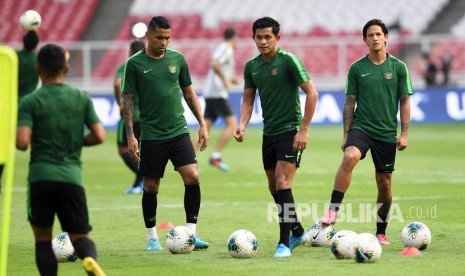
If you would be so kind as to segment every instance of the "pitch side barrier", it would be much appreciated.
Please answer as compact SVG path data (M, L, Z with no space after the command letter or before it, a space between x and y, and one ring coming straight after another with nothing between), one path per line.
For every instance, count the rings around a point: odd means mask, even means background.
M431 88L433 89L416 90L410 99L411 105L411 123L465 123L465 89L447 88ZM319 91L319 101L313 119L312 124L342 124L342 112L345 96L342 90L335 91ZM103 95L92 95L92 99L97 113L102 122L107 129L115 129L120 118L119 109L113 96L107 94ZM260 103L258 94L249 126L262 126L262 117ZM230 93L230 99L234 113L239 118L240 109L242 98L242 93ZM184 101L185 117L189 126L196 127L197 123L194 116L190 111ZM200 93L199 98L203 109L205 105L205 101ZM302 92L301 97L302 109L305 101L305 96ZM222 120L216 122L217 127L223 125Z

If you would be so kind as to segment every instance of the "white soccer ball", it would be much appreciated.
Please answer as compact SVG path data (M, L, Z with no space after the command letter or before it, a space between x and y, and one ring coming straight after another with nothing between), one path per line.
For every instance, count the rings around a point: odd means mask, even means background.
M76 254L74 254L74 248L69 237L68 233L64 232L63 233L57 234L52 240L52 248L55 256L58 262L65 262L70 261L74 262L77 258Z
M370 233L360 233L356 238L353 245L354 249L354 260L359 263L373 263L379 259L382 253L382 248L376 236Z
M42 20L40 15L37 11L33 10L26 10L20 17L20 24L21 26L25 31L36 30L41 26Z
M241 229L234 232L229 236L228 241L228 250L230 255L235 258L250 258L254 257L257 253L258 249L258 243L255 235L251 232L245 229Z
M405 247L411 246L420 249L418 250L423 250L427 248L431 241L431 233L428 227L424 223L418 222L412 222L404 227L401 233L401 238L402 242Z
M166 235L166 245L169 251L174 254L184 254L192 252L195 246L195 235L193 231L185 226L175 226L174 228L170 229Z
M339 259L352 259L354 256L354 251L353 244L358 235L357 234L356 232L349 230L341 230L336 233L333 237L331 245L331 251L336 258Z
M320 247L318 246L327 247L331 246L331 243L332 239L336 232L334 228L331 225L327 226L318 221L317 221L310 226L308 230L309 240L309 244L314 247Z

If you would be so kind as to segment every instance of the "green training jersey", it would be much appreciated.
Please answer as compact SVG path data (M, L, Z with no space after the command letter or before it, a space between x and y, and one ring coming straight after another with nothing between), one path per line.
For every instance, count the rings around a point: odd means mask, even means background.
M137 95L134 95L134 107L133 122L138 123L140 120L140 114L138 106L138 102L139 102ZM123 79L124 75L124 70L125 62L118 67L116 72L115 74L115 78L119 78Z
M94 109L90 96L84 92L64 84L54 84L43 86L23 99L20 103L18 113L18 126L26 126L32 128L31 147L28 182L42 181L57 181L83 185L80 157L83 145L84 126L89 127L99 121Z
M39 78L35 71L35 67L37 63L37 57L35 53L31 51L21 50L17 51L18 61L18 102L25 96L30 93L36 89L39 81Z
M262 133L267 136L277 135L286 132L299 129L302 121L301 107L299 93L299 86L311 79L302 63L296 56L289 52L279 48L273 59L268 62L263 61L261 54L249 60L245 65L244 74L244 89L258 89L261 104L264 128Z
M356 96L356 107L354 119L350 128L358 129L375 139L387 142L396 143L397 137L397 115L399 103L399 97L402 95L409 95L413 93L410 77L406 64L392 55L387 54L386 61L379 65L376 65L369 60L368 55L363 57L355 62L350 66L346 84L345 94Z
M122 93L128 93L133 94L139 98L139 103L141 131L140 140L162 140L177 136L181 134L188 133L187 125L184 115L184 111L180 94L181 87L187 87L192 84L186 60L182 54L172 49L168 48L161 59L155 59L147 55L144 49L135 54L128 59L126 63L122 87Z

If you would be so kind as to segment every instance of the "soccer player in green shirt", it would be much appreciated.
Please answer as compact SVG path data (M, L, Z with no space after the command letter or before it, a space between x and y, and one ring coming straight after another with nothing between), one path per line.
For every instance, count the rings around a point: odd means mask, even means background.
M132 186L125 191L125 194L138 194L142 193L143 185L143 181L142 177L137 175L137 172L139 164L129 155L126 131L123 118L121 118L118 125L117 134L117 140L118 152L128 168L136 174L136 176ZM114 85L114 94L122 117L123 109L121 98L121 86L124 75L124 70L125 62L118 67L118 68L115 74ZM134 123L133 121L134 132L136 139L139 139L140 133L140 117L138 108L135 108L133 117ZM145 43L139 40L133 40L130 45L129 56L131 56L145 47ZM136 96L134 99L134 106L138 107L138 100Z
M22 98L36 89L39 81L39 78L35 71L35 68L37 64L37 56L34 51L39 43L39 38L36 31L28 31L23 37L23 49L17 51L18 61L18 104Z
M264 122L262 151L263 165L268 181L268 188L278 208L280 235L277 250L274 256L278 258L289 257L294 248L307 240L308 235L300 223L296 215L291 185L297 169L300 165L301 156L303 151L307 146L309 126L314 113L318 97L318 93L306 70L299 59L291 53L278 47L280 23L269 17L264 17L255 21L253 25L253 37L260 54L246 63L244 71L244 79L245 83L240 122L234 133L234 138L241 143L245 137L245 130L252 114L256 92L258 89L263 115ZM307 95L304 107L304 115L302 119L299 88Z
M395 162L396 150L403 151L407 146L410 117L410 104L409 97L413 93L409 73L405 63L385 51L388 38L388 29L380 19L374 19L367 22L363 28L363 40L368 47L370 53L356 61L350 66L345 90L346 98L343 111L343 136L341 148L345 154L336 175L331 200L330 208L320 220L324 224L332 224L336 222L337 214L345 193L349 186L353 169L361 159L365 158L366 154L370 149L376 173L376 180L378 192L377 201L378 207L376 236L382 245L389 245L385 232L389 218L389 211L392 203L391 180ZM397 138L397 113L400 104L400 112L401 132Z
M92 228L89 224L89 219L83 183L80 157L83 146L90 146L102 143L105 138L105 131L96 114L91 100L88 94L63 83L64 75L68 70L67 57L63 48L53 44L49 44L42 47L38 54L38 63L37 72L42 82L42 87L34 92L24 97L19 106L16 146L20 150L26 150L31 144L31 157L29 168L27 195L28 219L34 232L35 242L35 256L37 266L41 275L57 275L58 267L51 245L54 218L56 214L63 230L68 233L75 250L75 254L83 260L83 266L89 275L105 275L96 261L97 257L97 251L94 242L90 239L88 234ZM90 133L84 135L84 125L89 129Z
M122 87L123 99L123 114L126 127L129 153L136 161L140 162L138 174L143 177L144 185L142 199L142 209L147 235L147 251L158 251L162 250L156 230L157 195L159 190L160 180L164 175L165 168L169 159L181 177L185 185L184 206L186 217L186 226L196 233L196 228L201 199L199 179L194 148L190 139L180 95L181 90L187 104L199 123L199 142L201 152L208 146L208 131L197 96L193 88L186 60L182 54L168 47L171 36L171 24L165 17L155 16L150 20L146 34L148 44L146 48L129 58L126 63ZM137 95L139 100L140 122L141 126L140 143L140 158L138 141L135 137L133 125L134 108L134 99ZM205 249L210 245L196 236L195 250Z

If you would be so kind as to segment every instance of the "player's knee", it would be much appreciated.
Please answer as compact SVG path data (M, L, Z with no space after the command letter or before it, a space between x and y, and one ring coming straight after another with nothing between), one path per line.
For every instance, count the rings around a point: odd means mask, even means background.
M189 175L183 177L184 183L199 183L199 176L197 172L193 173Z
M360 153L352 150L346 150L344 153L343 163L342 163L345 168L351 168L355 167L355 166L360 159Z

